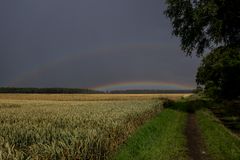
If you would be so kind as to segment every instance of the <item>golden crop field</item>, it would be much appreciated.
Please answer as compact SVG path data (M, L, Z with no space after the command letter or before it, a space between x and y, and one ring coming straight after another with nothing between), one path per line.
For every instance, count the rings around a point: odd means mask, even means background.
M178 99L182 97L190 96L192 94L0 94L0 99L20 100L45 100L64 101L94 101L113 100L147 100L157 98L168 98L174 100Z
M162 102L156 99L157 95L98 95L48 95L16 94L1 94L0 99L0 159L52 159L106 159L109 155L115 151L119 144L123 143L130 134L140 125L145 121L160 112L162 108Z

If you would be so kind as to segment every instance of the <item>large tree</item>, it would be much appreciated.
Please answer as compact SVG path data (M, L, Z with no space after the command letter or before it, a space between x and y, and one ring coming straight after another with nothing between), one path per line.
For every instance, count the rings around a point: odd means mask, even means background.
M234 99L238 98L239 95L240 97L240 52L239 48L230 46L231 47L220 47L214 50L209 54L205 57L203 59L202 63L199 68L197 73L196 80L199 85L205 85L205 93L209 96L216 99Z
M170 19L172 23L173 27L173 34L181 38L181 46L184 51L190 56L195 50L198 55L202 55L206 48L212 49L223 45L240 45L240 0L166 0L167 8L165 13Z
M181 48L189 55L195 52L198 56L202 56L206 48L211 52L204 57L201 65L198 70L196 80L198 84L204 86L204 90L207 95L214 98L229 99L238 98L240 95L240 0L166 0L167 8L165 13L171 20L173 27L173 34L181 38Z

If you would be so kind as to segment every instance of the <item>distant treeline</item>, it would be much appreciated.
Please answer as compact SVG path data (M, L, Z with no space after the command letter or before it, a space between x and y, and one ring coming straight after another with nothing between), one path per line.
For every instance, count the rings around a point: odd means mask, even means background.
M168 94L184 93L193 93L193 90L112 90L114 91L110 91L107 93L116 94L165 94L163 93Z
M23 88L7 87L0 87L0 93L43 93L41 94L47 93L51 94L56 93L65 94L63 93L70 94L78 94L76 93L83 94L91 94L104 93L104 92L92 90L91 89L87 89L71 88Z
M0 93L34 93L45 94L43 93L50 94L58 93L61 94L98 94L102 93L111 94L165 94L185 93L193 93L193 90L121 90L105 91L98 91L90 89L69 88L25 88L7 87L0 87Z

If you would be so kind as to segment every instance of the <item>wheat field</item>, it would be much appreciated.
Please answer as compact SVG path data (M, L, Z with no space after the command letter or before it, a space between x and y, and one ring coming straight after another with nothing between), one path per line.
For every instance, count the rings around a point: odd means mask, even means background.
M157 99L160 95L136 95L134 96L124 95L39 95L26 94L24 95L18 94L14 95L6 94L1 94L0 99L0 159L4 160L11 159L47 159L51 160L58 159L107 159L117 148L121 144L122 144L137 127L161 111L162 107L162 101Z
M115 100L147 100L157 98L168 98L174 100L178 99L182 97L190 96L192 94L184 94L178 93L180 94L0 94L0 99L19 100L44 100L63 101L96 101Z

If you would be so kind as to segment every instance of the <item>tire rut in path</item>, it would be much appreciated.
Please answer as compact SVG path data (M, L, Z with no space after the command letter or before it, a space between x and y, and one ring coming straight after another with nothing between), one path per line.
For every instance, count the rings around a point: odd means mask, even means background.
M189 158L191 160L209 160L209 159L206 152L203 141L201 137L201 135L199 129L197 125L196 118L194 113L189 113L188 116L185 132L186 137L187 141L187 145Z

